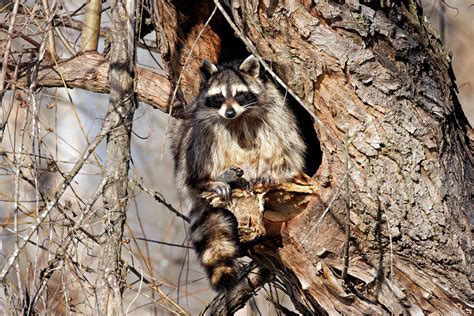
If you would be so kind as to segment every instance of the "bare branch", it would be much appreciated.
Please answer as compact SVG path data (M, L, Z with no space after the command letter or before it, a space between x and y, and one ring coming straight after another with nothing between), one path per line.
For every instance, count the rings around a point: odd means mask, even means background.
M162 204L166 207L173 213L184 220L189 223L190 221L189 217L183 214L177 210L170 204L167 202L161 193L154 191L151 190L143 186L143 184L133 181L130 182L134 184L135 184L142 190L152 196L153 196L156 201Z
M3 53L3 59L2 68L0 74L0 100L3 100L3 96L4 92L5 82L9 57L10 52L11 42L13 31L15 24L17 14L19 5L19 0L16 0L12 11L9 28L8 29L8 36L3 48L3 52L0 52L1 53Z
M47 22L47 41L48 43L47 48L50 54L51 58L51 59L55 59L57 55L56 52L56 48L54 34L53 23L52 19L53 15L50 9L48 0L42 0L43 9L44 9Z
M8 259L0 273L0 282L3 282L11 267L16 260L23 249L33 235L35 233L57 204L59 200L69 186L73 179L77 175L88 158L109 132L117 126L120 122L119 118L109 113L105 119L102 127L99 133L78 160L70 172L67 174L59 185L51 200L47 204L45 209L41 212L30 230L24 237L18 247Z
M253 297L258 290L268 282L272 275L270 271L261 268L253 262L248 264L241 270L238 284L228 293L223 293L216 296L205 308L201 313L203 316L209 310L211 315L233 315L235 312L244 307L248 300Z
M96 301L99 315L123 315L122 295L125 285L126 271L121 254L122 244L128 199L128 180L129 162L131 158L130 148L131 134L134 113L137 106L137 102L134 89L135 66L136 62L135 15L135 0L117 0L112 2L111 8L112 18L109 81L111 88L109 106L109 113L123 122L110 132L107 142L106 184L103 195L104 205L103 227L104 233L101 241L96 288Z
M84 17L84 23L82 29L82 36L81 51L97 51L98 41L100 32L101 10L102 6L100 0L90 0L86 6L86 9Z
M94 92L103 93L110 93L110 88L107 79L109 68L109 63L106 58L95 52L87 52L76 56L70 59L59 62L59 68L52 64L47 65L43 64L38 74L37 83L37 87L64 87L63 79L68 88L79 88ZM169 98L171 91L171 86L167 77L141 67L137 67L136 72L136 92L139 101L144 102L164 112L169 113ZM17 85L24 88L27 84L27 73L20 73Z

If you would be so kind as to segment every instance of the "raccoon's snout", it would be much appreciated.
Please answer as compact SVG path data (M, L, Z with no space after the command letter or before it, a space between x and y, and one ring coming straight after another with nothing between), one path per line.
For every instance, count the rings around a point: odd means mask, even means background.
M235 117L236 116L236 112L233 108L229 108L227 109L226 109L225 113L225 117L230 119Z
M235 102L231 102L233 103L224 103L218 111L220 116L228 120L231 120L236 118L240 116L245 110L245 109Z

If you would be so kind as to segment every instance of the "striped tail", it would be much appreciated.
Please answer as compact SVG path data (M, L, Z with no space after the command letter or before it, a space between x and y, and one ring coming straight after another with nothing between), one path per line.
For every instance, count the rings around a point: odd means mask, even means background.
M235 284L238 269L237 262L240 250L237 229L238 224L234 215L229 211L223 208L212 208L205 199L200 198L190 213L191 219L190 234L191 232L191 240L200 260L208 275L210 283L214 290L221 292L230 288Z

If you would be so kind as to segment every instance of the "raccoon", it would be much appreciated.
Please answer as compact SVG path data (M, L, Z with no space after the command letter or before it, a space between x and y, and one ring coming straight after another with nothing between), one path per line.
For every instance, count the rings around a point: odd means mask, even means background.
M212 287L219 292L233 286L238 269L236 259L241 255L237 233L237 221L231 212L223 208L212 208L201 196L202 191L214 191L225 200L231 200L231 180L223 176L229 171L236 177L243 176L250 183L278 184L289 180L304 170L305 143L302 139L294 114L288 107L284 98L273 83L261 74L259 62L253 55L240 63L234 62L218 66L204 59L201 68L201 85L199 94L193 103L188 117L178 122L172 129L172 142L171 149L175 159L175 168L176 182L184 207L190 210L190 238L196 250L202 265L207 272Z

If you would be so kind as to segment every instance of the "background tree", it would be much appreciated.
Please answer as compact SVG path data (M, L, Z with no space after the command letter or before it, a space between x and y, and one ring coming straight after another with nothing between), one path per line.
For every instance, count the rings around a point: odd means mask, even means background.
M199 86L196 74L203 57L217 62L246 57L251 52L258 57L270 77L278 83L295 110L310 149L307 170L312 179L270 188L259 188L255 194L242 191L231 209L239 219L240 236L250 260L244 266L242 280L227 300L218 295L206 309L219 313L232 312L242 307L262 287L278 312L289 314L295 309L304 314L385 314L420 313L461 314L471 312L473 303L471 250L473 214L473 132L459 104L449 53L443 48L416 1L216 1L186 2L182 1L159 1L152 3L114 2L102 5L102 11L111 13L110 29L99 29L97 4L91 2L85 12L96 19L75 20L74 15L83 13L84 5L70 12L65 5L52 7L46 2L32 6L17 1L7 4L8 32L1 51L3 58L1 84L4 108L3 125L12 124L12 151L5 150L4 160L14 184L12 220L5 218L6 227L12 222L8 241L12 246L0 276L5 290L4 305L11 312L59 309L89 311L98 309L105 313L126 313L139 296L149 298L157 313L159 307L183 314L190 309L179 302L180 278L176 287L160 280L143 250L152 240L140 245L132 229L126 232L125 211L135 189L146 192L185 222L186 217L159 194L146 187L133 170L127 179L134 97L128 92L133 77L137 99L175 116L191 101ZM42 89L46 87L79 88L111 94L110 107L101 128L91 142L85 132L86 147L72 169L64 167L49 150L39 109ZM163 70L162 74L131 64L136 45L161 54ZM102 178L92 193L79 195L74 191L76 176L90 162ZM95 32L107 37L110 46L106 42L103 56L87 41ZM63 34L70 29L83 30L81 49L93 51L80 53L71 41L75 33ZM108 141L105 167L98 146L105 136ZM62 180L56 183L42 173L44 168ZM293 306L278 299L282 292L289 296ZM32 203L20 200L21 196L35 196ZM81 285L81 293L73 292L72 285ZM157 46L152 46L149 37L155 35ZM123 74L122 79L113 75L115 70ZM34 188L28 195L22 186ZM175 300L170 288L178 289ZM76 200L61 197L66 192ZM23 41L13 48L15 38ZM137 23L123 16L136 17Z

